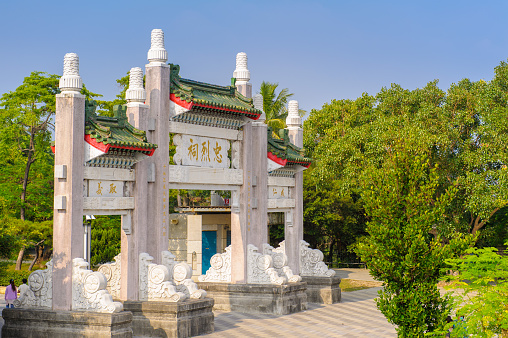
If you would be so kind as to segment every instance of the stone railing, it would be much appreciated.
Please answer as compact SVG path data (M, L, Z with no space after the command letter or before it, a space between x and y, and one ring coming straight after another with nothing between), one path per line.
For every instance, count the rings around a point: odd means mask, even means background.
M42 308L52 308L52 268L53 264L51 260L46 263L47 270L37 270L31 273L28 279L28 284L29 288L23 293L14 302L15 307Z
M119 312L123 310L123 305L119 302L114 302L111 295L106 291L107 280L103 273L87 270L88 264L83 258L75 258L73 261L73 270L72 278L73 288L72 297L72 310L82 310L109 313Z
M226 248L224 253L216 254L211 257L210 262L211 267L207 270L206 274L198 277L200 282L216 282L231 283L231 245Z
M170 274L169 269L165 266L152 263L153 259L151 256L146 253L141 253L139 257L139 300L144 301L164 301L175 302L186 299L185 294L177 291L174 283L170 281Z
M300 271L301 276L328 277L332 277L335 275L335 271L328 268L323 261L324 256L322 252L317 249L313 249L309 248L309 244L303 240L301 240L300 245Z
M107 280L107 289L114 299L120 299L120 287L121 265L121 254L114 257L114 262L101 265L98 270L100 272L104 274Z
M271 255L267 254L263 254L258 252L258 248L251 244L248 245L247 262L247 283L258 284L270 284L281 285L287 282L286 277L282 277L278 275L277 271L273 267L273 260Z
M302 280L301 276L293 274L292 269L288 265L288 259L285 253L284 242L282 242L279 247L275 249L267 243L263 244L263 253L272 256L273 266L279 275L285 276L289 283L299 282Z

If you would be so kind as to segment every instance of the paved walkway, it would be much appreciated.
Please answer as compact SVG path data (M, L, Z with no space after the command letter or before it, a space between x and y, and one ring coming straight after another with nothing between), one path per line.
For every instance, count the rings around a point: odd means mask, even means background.
M234 312L215 312L215 332L202 337L267 337L271 338L278 337L365 337L379 338L386 337L397 337L396 332L394 328L377 309L373 299L377 296L377 291L381 288L372 288L364 290L342 293L342 299L341 303L330 305L309 304L307 311L289 315L282 316L245 314Z
M350 279L366 281L376 281L370 274L368 269L356 268L343 268L339 269L332 269L336 271L336 275L340 277L342 279Z

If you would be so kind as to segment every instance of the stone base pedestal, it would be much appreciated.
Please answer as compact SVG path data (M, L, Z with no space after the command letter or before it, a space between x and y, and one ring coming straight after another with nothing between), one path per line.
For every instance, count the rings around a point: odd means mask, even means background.
M132 331L131 327L132 319L132 313L123 311L123 312L111 314L92 312L70 311L56 311L44 309L27 309L19 308L7 309L2 310L3 324L1 337L6 338L11 337L40 338L99 337L132 337Z
M341 279L340 277L318 277L302 276L302 281L307 282L307 298L308 302L312 303L331 304L340 302L341 298L341 290L339 286Z
M162 337L189 337L214 332L214 316L212 310L214 302L213 299L206 298L198 300L191 299L180 302L155 302L125 301L123 304L124 310L131 311L133 316L132 323L132 327L134 336Z
M236 311L246 313L252 313L282 315L303 311L307 309L307 304L306 283L302 282L283 285L259 284L236 284L205 282L199 282L197 286L207 292L207 296L213 298L215 302L214 310L225 311Z

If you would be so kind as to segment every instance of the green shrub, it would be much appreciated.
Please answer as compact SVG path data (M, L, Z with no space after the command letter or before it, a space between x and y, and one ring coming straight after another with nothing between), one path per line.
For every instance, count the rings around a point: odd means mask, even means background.
M29 275L34 271L27 271L22 270L20 271L2 271L0 275L0 285L2 286L6 286L10 284L10 282L9 284L10 279L14 279L16 287L17 286L18 286L22 283L22 279L28 279Z
M101 264L112 261L115 256L120 253L121 241L121 219L117 216L99 216L92 222L91 245L91 263L92 267Z

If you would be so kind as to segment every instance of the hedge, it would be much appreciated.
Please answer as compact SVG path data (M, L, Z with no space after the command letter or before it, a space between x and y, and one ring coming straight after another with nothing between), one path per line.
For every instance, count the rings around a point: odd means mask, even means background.
M2 270L4 271L0 271L0 285L2 286L6 286L10 284L10 282L9 284L10 279L14 279L16 287L17 286L18 286L22 283L22 279L28 279L29 275L34 271L28 271L24 270L20 271L8 271Z

